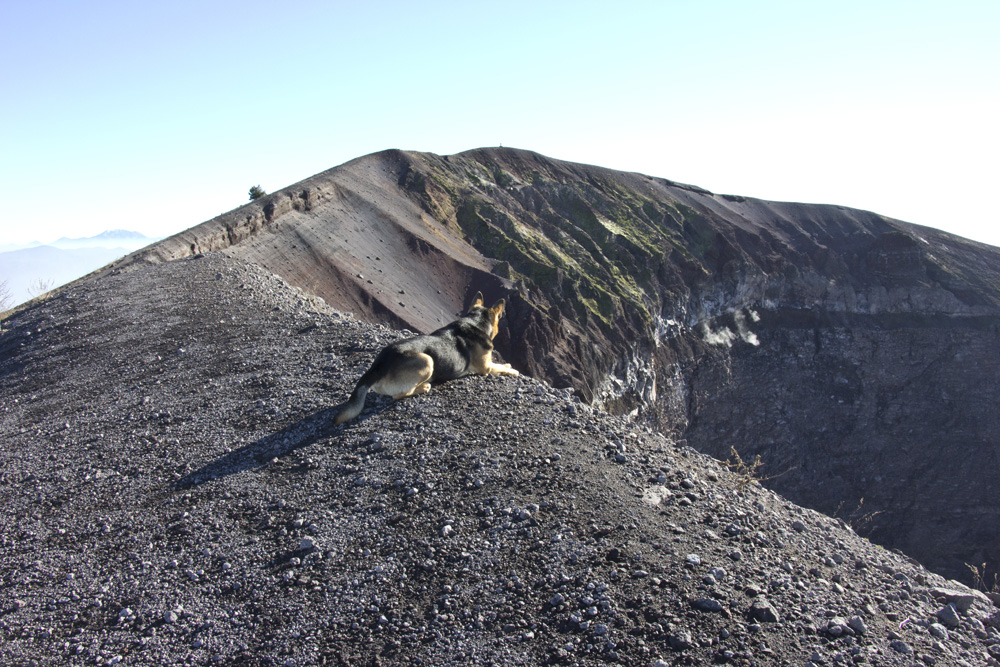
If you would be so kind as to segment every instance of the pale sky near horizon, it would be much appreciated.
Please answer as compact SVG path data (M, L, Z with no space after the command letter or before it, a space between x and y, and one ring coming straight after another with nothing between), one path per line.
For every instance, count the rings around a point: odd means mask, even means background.
M663 1L659 2L339 2L175 1L166 3L5 0L0 6L0 244L88 236L119 227L153 236L170 235L246 203L248 187L259 183L269 193L361 155L392 148L447 154L498 144L537 151L545 155L693 183L720 193L863 208L1000 246L1000 217L992 200L1000 177L1000 3L995 0L788 2Z

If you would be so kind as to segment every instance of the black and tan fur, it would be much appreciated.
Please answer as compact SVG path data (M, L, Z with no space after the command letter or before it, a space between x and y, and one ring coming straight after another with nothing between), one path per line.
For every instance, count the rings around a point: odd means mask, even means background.
M477 293L472 305L463 317L427 335L422 335L392 343L380 352L368 370L358 381L349 400L339 407L335 420L338 425L354 418L362 411L368 391L372 391L398 399L430 392L431 384L444 382L472 374L519 375L509 364L495 364L492 359L493 343L505 305L503 298L490 308L484 307L482 293Z

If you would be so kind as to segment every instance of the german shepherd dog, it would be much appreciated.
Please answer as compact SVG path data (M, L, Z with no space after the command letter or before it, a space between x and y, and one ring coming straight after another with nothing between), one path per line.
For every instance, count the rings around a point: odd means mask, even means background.
M334 423L339 425L356 417L362 410L369 390L398 399L428 393L432 383L440 383L459 378L472 373L483 375L520 375L510 364L496 364L492 362L493 343L505 305L503 298L489 308L483 307L483 294L477 293L471 307L463 317L427 335L422 335L391 343L378 354L368 371L359 379L348 401L339 406Z

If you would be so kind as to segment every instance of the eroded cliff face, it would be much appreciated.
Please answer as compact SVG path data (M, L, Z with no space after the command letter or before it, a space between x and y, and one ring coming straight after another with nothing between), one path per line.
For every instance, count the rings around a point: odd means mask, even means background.
M997 508L995 482L998 466L1000 424L995 407L1000 391L1000 328L995 318L912 315L852 315L831 319L827 314L762 309L753 329L757 345L736 342L726 353L705 356L688 386L688 424L685 434L692 446L725 459L734 445L745 458L760 455L770 486L850 523L862 534L899 549L953 577L968 576L967 564L997 563Z
M1000 505L987 494L990 481L1000 472L997 416L1000 338L1000 251L934 230L843 207L779 203L722 195L657 178L553 160L527 151L484 149L450 156L390 151L354 160L165 241L132 258L159 261L216 249L256 262L301 288L361 317L427 332L452 319L477 290L509 302L498 351L522 371L561 387L572 386L586 400L616 413L632 413L722 459L735 448L745 460L760 454L770 484L797 502L843 517L888 546L897 547L950 576L966 576L965 564L996 563L1000 555Z

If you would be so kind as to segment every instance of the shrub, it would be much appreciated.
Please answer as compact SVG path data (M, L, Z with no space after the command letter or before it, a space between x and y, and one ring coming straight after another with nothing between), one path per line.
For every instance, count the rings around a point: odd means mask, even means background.
M254 185L249 190L249 200L253 201L262 197L268 194L258 185Z
M0 280L0 314L6 311L13 305L13 296L6 280Z
M49 292L53 287L54 281L50 279L36 278L29 284L28 289L29 295L33 298L41 296Z

